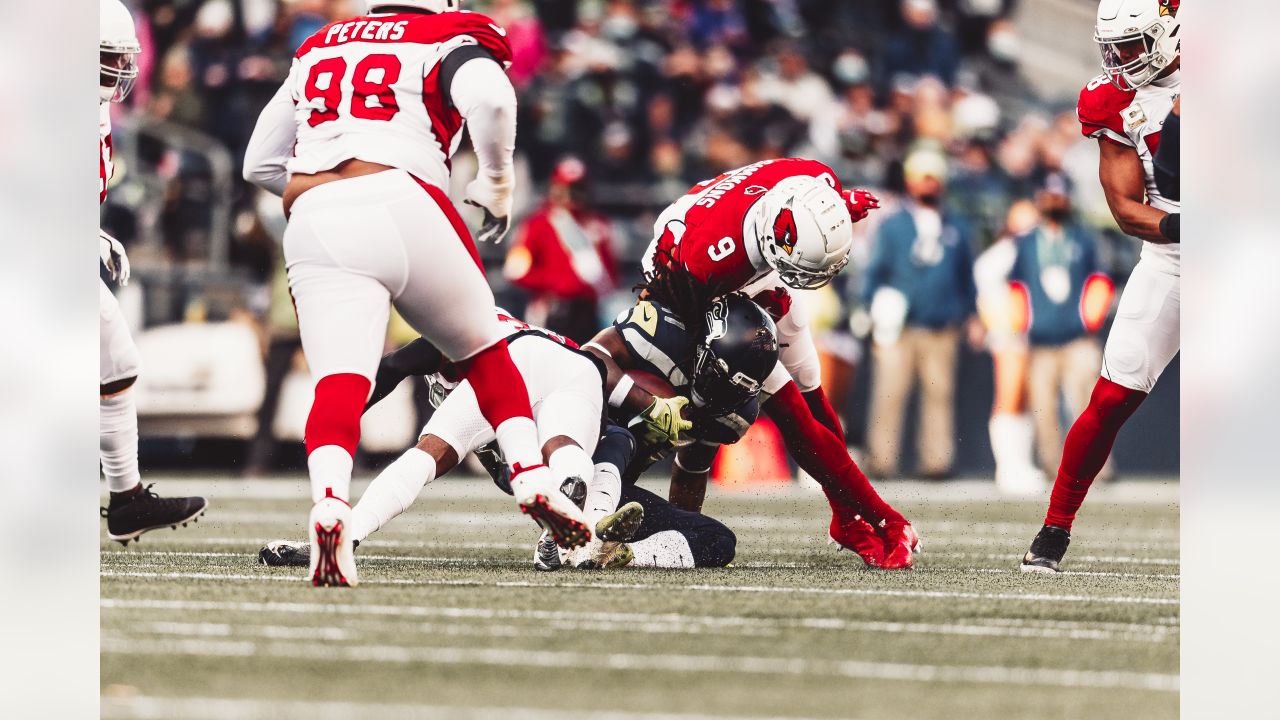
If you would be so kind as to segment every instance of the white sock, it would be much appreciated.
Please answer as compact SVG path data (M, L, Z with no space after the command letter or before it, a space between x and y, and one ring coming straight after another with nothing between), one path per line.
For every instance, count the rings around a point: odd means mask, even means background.
M528 467L542 463L541 443L539 442L536 425L532 419L527 417L510 417L495 428L496 439L503 455L509 464Z
M669 530L654 534L642 540L630 543L635 558L629 566L636 567L649 567L675 569L695 567L695 563L688 541L682 534L674 530Z
M116 395L100 399L100 461L110 492L120 492L131 490L139 485L137 413L132 391L125 391Z
M594 473L593 465L591 459L583 449L576 445L566 445L552 452L547 462L550 473L557 486L562 485L565 479L573 477L581 478L589 487ZM588 517L589 523L592 527L597 518Z
M436 463L431 455L415 447L410 449L381 472L371 483L353 509L351 525L353 539L361 541L409 508L425 485L435 479Z
M313 502L318 502L330 494L345 501L349 501L351 475L353 471L353 457L343 448L336 445L327 445L316 448L308 456L307 461L311 484Z
M622 481L617 467L612 463L601 463L594 466L594 473L588 484L588 491L586 499L584 513L588 522L592 527L602 518L616 511L619 503L622 490Z

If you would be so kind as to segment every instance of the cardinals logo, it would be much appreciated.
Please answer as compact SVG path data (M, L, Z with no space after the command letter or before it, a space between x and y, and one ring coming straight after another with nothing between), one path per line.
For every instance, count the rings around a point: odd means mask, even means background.
M783 208L775 219L773 227L774 243L790 256L794 251L797 233L796 225L790 208Z
M1180 0L1160 0L1159 5L1159 15L1162 17L1172 15L1176 16L1177 12L1179 8Z

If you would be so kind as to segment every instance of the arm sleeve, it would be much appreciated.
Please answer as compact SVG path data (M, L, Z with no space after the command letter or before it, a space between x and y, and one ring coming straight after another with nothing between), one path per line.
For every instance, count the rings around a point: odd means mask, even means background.
M514 88L498 62L481 57L474 57L464 63L455 71L449 93L452 103L468 124L472 143L479 162L480 172L489 177L505 177L512 173L516 128L516 98Z
M821 381L821 367L817 351L808 322L807 314L801 303L793 303L790 309L777 323L779 345L780 349L779 358L802 392L807 392L819 386Z
M287 83L282 85L265 107L259 117L245 152L243 175L244 179L279 196L283 194L288 178L287 163L292 155L296 137L296 127L293 102Z
M1180 137L1180 116L1171 112L1166 119L1160 135L1160 142L1153 160L1155 170L1154 175L1155 182L1162 195L1176 201L1180 199L1179 175Z

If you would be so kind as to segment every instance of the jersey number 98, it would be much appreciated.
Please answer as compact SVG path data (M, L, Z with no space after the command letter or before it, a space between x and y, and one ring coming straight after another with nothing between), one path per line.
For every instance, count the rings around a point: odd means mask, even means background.
M360 119L388 121L400 111L392 86L399 78L402 66L397 56L389 54L373 54L365 57L357 63L352 74L353 95L350 105L350 116ZM314 104L317 99L321 101L322 109L313 109L307 123L312 127L337 119L342 98L342 81L346 74L347 64L343 57L330 57L318 61L311 67L305 87L306 98ZM326 87L320 88L319 83L321 76L328 76ZM375 99L377 104L370 104L370 99Z

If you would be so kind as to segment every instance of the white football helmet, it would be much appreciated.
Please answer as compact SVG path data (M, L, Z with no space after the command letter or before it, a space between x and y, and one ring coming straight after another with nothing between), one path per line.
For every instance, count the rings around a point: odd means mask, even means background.
M798 289L809 289L824 286L847 264L853 239L852 220L843 198L827 182L811 176L793 176L785 179L769 190L752 206L745 224L748 232L754 234L760 253L787 286Z
M366 0L367 13L378 12L381 8L390 7L411 7L435 13L458 11L461 4L460 0Z
M141 50L131 14L120 0L100 0L100 102L121 102L129 93L138 75L137 56Z
M1178 11L1180 0L1101 0L1098 11L1094 37L1102 52L1104 71L1114 86L1124 91L1135 90L1152 82L1179 57L1180 47Z

